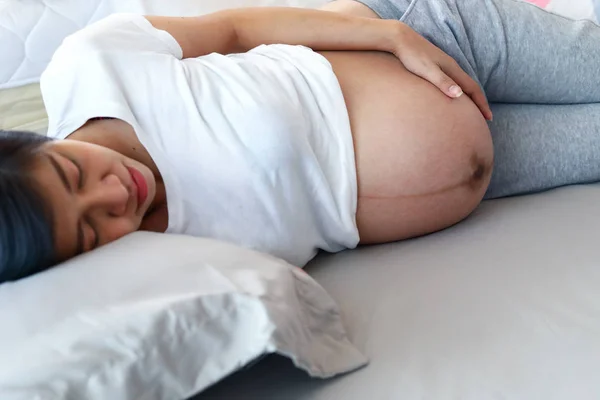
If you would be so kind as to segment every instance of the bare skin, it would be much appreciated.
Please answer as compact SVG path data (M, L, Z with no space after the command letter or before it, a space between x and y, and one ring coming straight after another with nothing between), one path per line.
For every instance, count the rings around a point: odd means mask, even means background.
M482 113L468 96L452 98L443 93L431 83L409 72L398 59L389 53L370 51L319 51L329 60L340 83L348 109L354 142L358 179L358 207L356 217L361 244L372 244L400 240L441 230L462 220L476 208L486 191L492 173L493 151L490 133ZM55 209L57 248L62 260L77 254L75 243L82 230L85 251L139 229L164 232L168 225L167 198L160 173L149 154L139 141L131 126L120 120L89 121L64 141L48 144L47 153L58 155L67 176L74 182L77 178L77 171L74 165L60 157L62 152L75 159L82 166L87 177L83 188L72 193L54 167L42 159L35 175ZM152 187L152 194L143 205L137 205L131 186L131 177L126 171L132 166L141 172ZM326 8L332 11L372 18L378 17L361 3L345 0L328 4Z
M394 57L383 53L341 53L323 53L332 64L342 86L350 117L355 149L358 179L358 200L357 221L361 243L368 244L395 241L433 232L457 223L473 211L482 199L491 178L493 151L490 134L482 115L468 97L449 99L429 83L405 70Z
M466 95L454 100L445 96L431 84L408 72L396 58L386 53L364 52L324 52L324 56L331 62L343 90L351 121L357 164L359 193L357 219L362 244L369 244L400 240L440 230L461 221L473 211L483 198L491 177L493 158L493 148L490 133L484 118L470 99ZM361 3L349 0L329 3L325 9L366 17L378 18L377 14Z
M90 121L66 140L56 141L47 144L33 171L40 188L52 206L54 225L55 246L58 260L64 260L108 243L137 230L164 232L167 227L166 193L158 171L148 154L139 143L131 127L120 120ZM140 172L149 186L147 199L141 204L137 201L136 190L130 171L131 167Z

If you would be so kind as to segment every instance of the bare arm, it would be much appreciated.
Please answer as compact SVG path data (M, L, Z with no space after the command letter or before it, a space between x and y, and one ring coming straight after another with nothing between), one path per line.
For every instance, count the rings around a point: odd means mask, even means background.
M394 54L404 65L410 71L435 85L448 96L455 98L466 92L480 109L485 118L491 119L491 111L484 94L475 81L468 76L452 58L418 34L405 24L399 21L355 16L350 14L329 11L286 7L282 8L260 7L225 10L212 14L195 17L168 17L150 16L146 18L157 28L169 32L178 42L182 48L184 58L198 57L212 53L228 54L247 51L261 44L277 44L304 45L317 51L348 50L382 51Z
M232 9L197 17L166 17L148 16L148 20L156 27L167 31L172 34L182 47L185 58L197 57L214 52L224 54L247 51L261 44L279 44L302 45L318 50L372 50L394 52L401 25L398 21L392 21L358 17L327 11L308 9L283 7L279 8L265 7Z

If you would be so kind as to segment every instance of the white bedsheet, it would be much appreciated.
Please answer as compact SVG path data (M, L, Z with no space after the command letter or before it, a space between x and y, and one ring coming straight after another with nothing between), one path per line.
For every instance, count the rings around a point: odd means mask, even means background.
M489 400L505 399L516 400L597 400L600 396L600 223L600 184L565 188L542 194L487 202L468 220L449 230L414 240L321 257L307 267L307 271L317 279L340 305L352 340L371 360L371 364L360 371L329 381L311 380L280 359L271 359L220 383L196 399L395 400Z

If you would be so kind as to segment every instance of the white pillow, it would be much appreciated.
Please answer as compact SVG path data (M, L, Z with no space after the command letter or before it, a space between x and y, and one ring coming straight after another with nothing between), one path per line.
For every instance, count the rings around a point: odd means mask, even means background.
M326 292L302 270L275 258L225 243L190 237L139 232L45 272L20 281L0 285L0 399L84 399L88 400L151 399L182 399L193 395L264 354L276 352L287 356L312 376L325 378L363 366L366 360L349 341L343 328L338 308Z

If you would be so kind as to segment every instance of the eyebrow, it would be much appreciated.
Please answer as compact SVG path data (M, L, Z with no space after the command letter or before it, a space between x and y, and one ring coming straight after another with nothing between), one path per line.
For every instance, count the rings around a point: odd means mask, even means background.
M63 184L68 193L73 193L73 190L69 182L63 169L60 165L52 155L48 155L49 160ZM83 253L83 231L81 223L78 223L77 230L76 255Z

